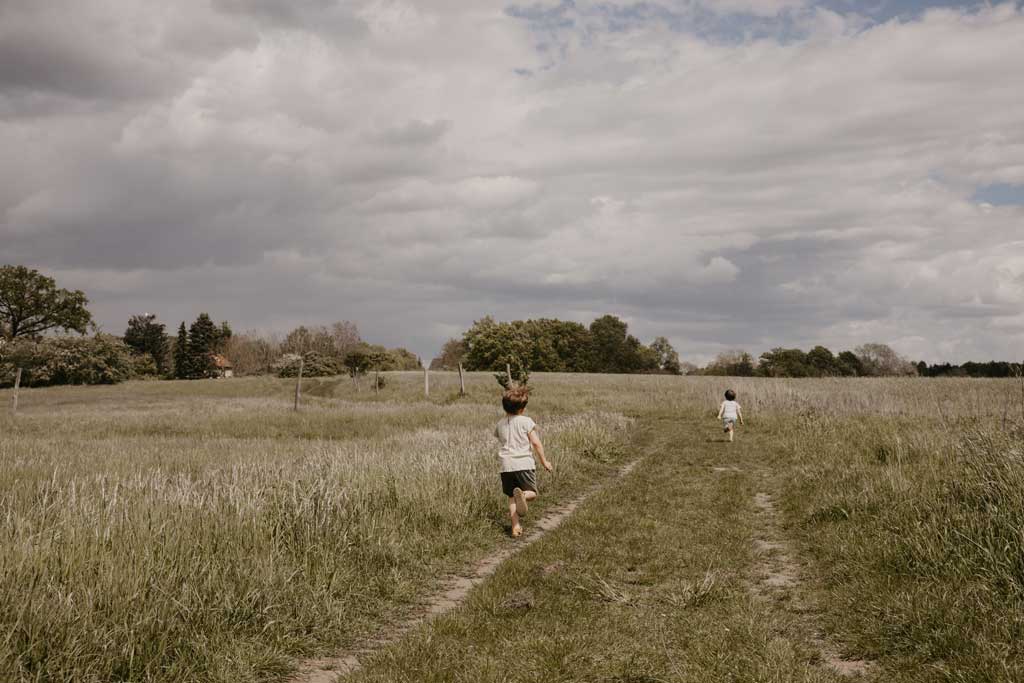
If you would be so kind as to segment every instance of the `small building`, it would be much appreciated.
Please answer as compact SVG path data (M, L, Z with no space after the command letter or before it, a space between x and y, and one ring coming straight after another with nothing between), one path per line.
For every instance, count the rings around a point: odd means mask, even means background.
M224 356L220 354L213 354L212 358L214 367L216 371L216 377L223 378L229 378L233 377L233 366L229 360Z

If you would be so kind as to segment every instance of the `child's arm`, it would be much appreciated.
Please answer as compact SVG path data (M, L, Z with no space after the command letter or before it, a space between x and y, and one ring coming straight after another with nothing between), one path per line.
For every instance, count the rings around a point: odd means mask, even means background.
M544 449L535 428L529 432L528 436L531 446L539 458L543 467L550 473L553 469L551 463L547 460Z
M738 420L740 424L744 424L741 407L738 403L737 406L737 414Z
M725 405L724 400L720 405L720 407L718 412L717 419L722 419L723 414Z

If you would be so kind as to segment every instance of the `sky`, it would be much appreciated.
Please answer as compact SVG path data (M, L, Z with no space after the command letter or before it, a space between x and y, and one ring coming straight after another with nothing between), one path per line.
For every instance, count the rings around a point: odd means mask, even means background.
M286 332L294 326L353 320L368 341L407 348L427 359L485 314L504 320L555 316L587 323L606 312L619 315L643 342L666 335L685 361L704 363L724 350L825 345L837 351L868 342L886 343L914 361L1019 360L1024 343L1024 3L921 2L914 0L672 0L628 1L354 0L0 0L0 263L28 264L89 295L91 310L105 332L122 333L131 314L152 311L172 329L204 312L236 329Z

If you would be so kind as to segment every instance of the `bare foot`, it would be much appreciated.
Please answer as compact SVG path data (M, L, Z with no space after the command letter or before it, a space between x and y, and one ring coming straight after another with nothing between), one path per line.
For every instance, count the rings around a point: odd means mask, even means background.
M528 510L528 505L523 492L520 488L516 487L513 491L513 496L515 503L517 514L521 517L526 515Z

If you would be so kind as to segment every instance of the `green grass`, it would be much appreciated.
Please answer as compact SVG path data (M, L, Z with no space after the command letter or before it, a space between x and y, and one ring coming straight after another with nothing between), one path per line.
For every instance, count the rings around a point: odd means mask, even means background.
M459 610L429 624L398 645L380 652L349 680L361 683L391 682L608 681L641 683L661 681L754 681L819 682L840 680L820 663L818 653L809 645L807 628L799 618L754 595L749 586L758 580L752 551L755 532L754 494L760 489L759 466L754 461L766 440L745 438L733 445L694 440L694 434L708 434L708 424L691 415L682 421L678 415L664 414L646 419L636 443L647 455L627 479L585 503L562 527L512 559ZM726 463L742 471L717 472L712 468Z
M529 412L538 420L557 473L544 479L540 511L610 477L620 463L644 455L644 465L612 490L618 505L585 504L567 524L515 558L470 596L469 604L386 651L361 675L368 680L510 680L506 649L524 653L524 680L679 681L729 680L832 681L809 637L820 630L844 653L872 658L877 681L1010 681L1023 679L1024 480L1018 383L998 380L784 380L537 374ZM293 382L269 378L22 390L18 417L0 416L0 681L280 681L300 659L345 648L409 612L445 571L460 567L508 542L491 433L500 411L497 386L488 373L469 375L469 396L458 396L456 375L432 372L430 399L423 397L422 373L391 373L381 394L340 377L306 381L302 412L291 411ZM756 599L753 494L760 489L775 493L786 533L801 551L803 584L790 601ZM733 447L721 443L714 412L725 386L736 388L748 422ZM736 465L741 471L714 472L712 464Z
M293 668L295 657L332 650L368 633L397 611L415 602L440 571L454 568L491 548L505 533L491 434L501 408L469 400L441 403L396 399L369 404L343 399L312 399L299 414L290 411L281 383L260 381L126 386L121 404L111 400L113 389L99 389L94 405L66 398L92 398L83 390L29 392L18 418L5 420L0 481L0 680L92 681L275 680ZM624 454L619 443L630 420L608 412L545 417L544 434L560 472L544 489L555 500L612 471Z
M784 459L788 464L788 514L813 563L826 627L862 655L881 661L897 681L1024 681L1024 450L1020 432L970 425L948 425L908 420L896 424L866 418L841 422L828 421L794 426Z

